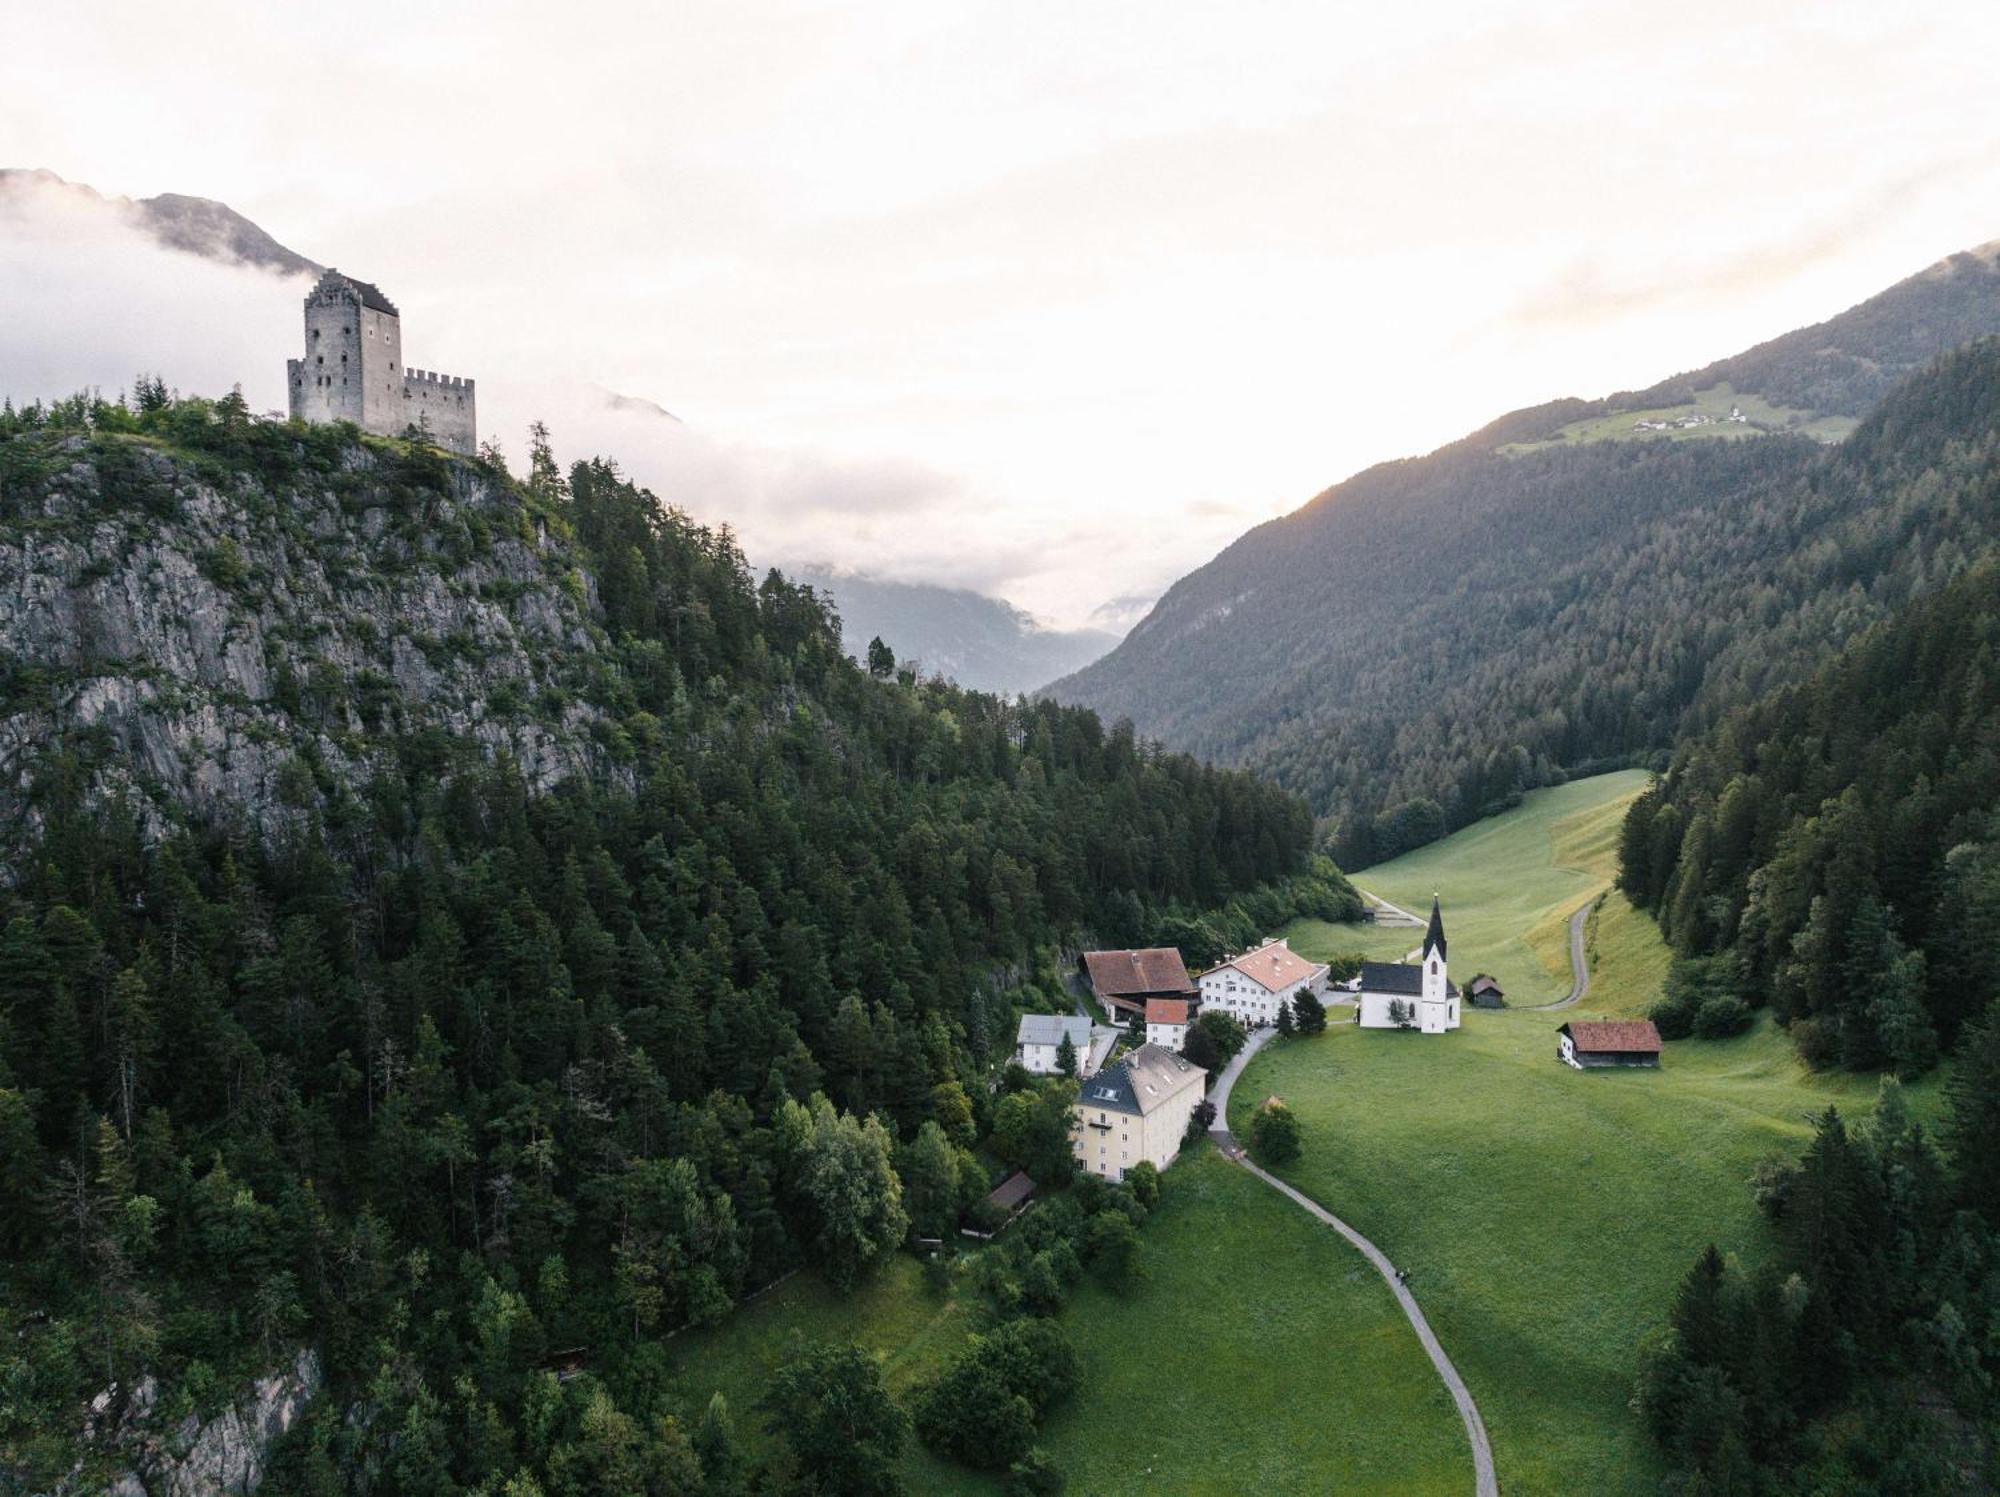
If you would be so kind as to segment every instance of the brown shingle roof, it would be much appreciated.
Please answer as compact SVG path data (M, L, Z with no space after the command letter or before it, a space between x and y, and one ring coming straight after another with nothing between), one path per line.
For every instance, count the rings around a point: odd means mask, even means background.
M1232 968L1273 992L1278 992L1323 970L1283 944L1274 942L1224 962L1221 966Z
M1099 998L1143 994L1193 994L1195 990L1178 949L1169 947L1084 953L1083 959L1094 989Z
M1145 1019L1150 1024L1170 1024L1179 1025L1188 1023L1188 1000L1182 999L1147 998L1145 1010Z
M1562 1025L1561 1030L1569 1034L1578 1050L1601 1053L1658 1053L1662 1046L1661 1037L1651 1020L1624 1020L1620 1021L1576 1021Z

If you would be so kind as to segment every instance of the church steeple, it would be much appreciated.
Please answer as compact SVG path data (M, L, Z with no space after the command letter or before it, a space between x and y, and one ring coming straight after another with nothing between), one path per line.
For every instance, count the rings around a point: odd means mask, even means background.
M1446 938L1442 921L1440 900L1434 892L1433 904L1429 919L1429 924L1422 952L1423 958L1427 961L1434 949L1440 960L1446 957Z

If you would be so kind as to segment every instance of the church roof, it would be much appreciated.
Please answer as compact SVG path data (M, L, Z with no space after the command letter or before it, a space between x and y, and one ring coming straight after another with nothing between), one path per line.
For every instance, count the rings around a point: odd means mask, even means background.
M1420 965L1363 961L1359 978L1360 992L1413 997L1421 997L1423 969ZM1448 997L1459 996L1459 990L1455 984L1447 980L1446 993Z
M1433 946L1441 957L1447 955L1446 940L1441 913L1441 907L1438 896L1434 893L1433 904L1423 949L1426 956Z
M396 307L376 285L346 275L335 269L328 269L322 277L319 286L324 289L330 283L340 283L352 288L358 295L363 306L393 316L400 316Z

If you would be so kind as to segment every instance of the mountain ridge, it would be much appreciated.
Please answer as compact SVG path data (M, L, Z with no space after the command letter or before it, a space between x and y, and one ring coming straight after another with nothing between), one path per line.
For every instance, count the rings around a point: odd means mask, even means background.
M1358 866L1466 821L1536 783L1666 749L1715 652L1683 628L1671 575L1633 575L1624 558L1648 554L1656 567L1708 570L1706 558L1726 557L1745 587L1763 586L1782 561L1734 551L1801 502L1786 484L1809 484L1822 447L1783 430L1736 440L1545 440L1608 403L1557 402L1512 413L1426 455L1378 463L1242 536L1173 586L1115 651L1046 689L1178 747L1262 772L1307 796L1328 824L1343 865ZM1828 400L1858 402L1893 373L1919 381L1902 363L1931 347L2000 332L2000 269L1985 249L1952 256L1830 320L1673 379L1766 369L1782 391L1824 388ZM1640 596L1656 599L1664 636L1688 640L1686 661L1636 627ZM1606 608L1600 593L1613 585L1636 589L1627 608ZM1959 514L1969 544L1985 545L1968 513ZM1656 400L1674 379L1630 397Z

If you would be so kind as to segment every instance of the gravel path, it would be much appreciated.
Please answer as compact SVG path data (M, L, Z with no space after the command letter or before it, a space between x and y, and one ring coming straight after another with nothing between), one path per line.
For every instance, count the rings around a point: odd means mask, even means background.
M1226 1128L1228 1103L1233 1086L1250 1059L1275 1035L1275 1029L1259 1029L1235 1059L1225 1068L1209 1095L1218 1110L1210 1134L1223 1154L1335 1230L1361 1252L1389 1286L1460 1412L1474 1457L1476 1497L1498 1497L1499 1489L1490 1443L1483 1420L1470 1393L1406 1284L1399 1278L1390 1260L1365 1236L1300 1191L1251 1162ZM1579 928L1573 924L1574 952L1581 952Z

